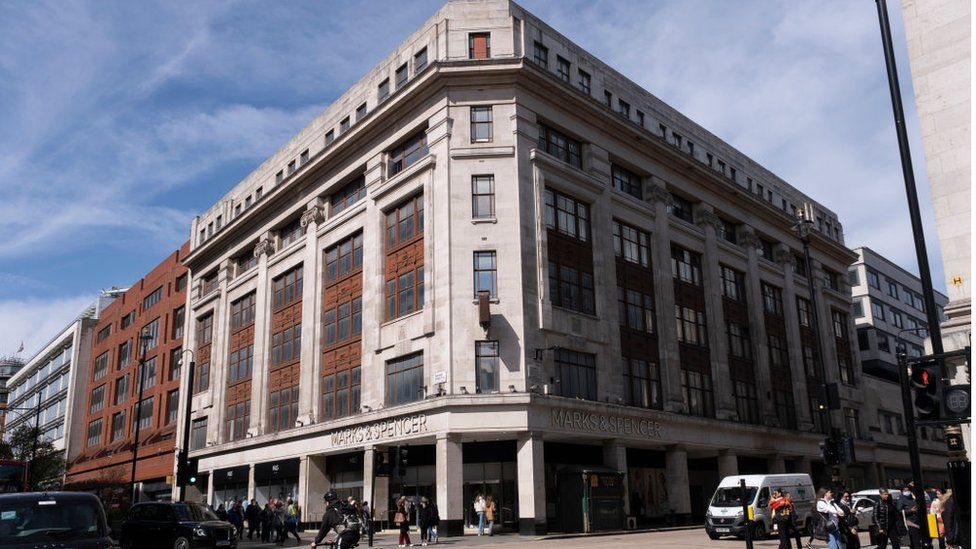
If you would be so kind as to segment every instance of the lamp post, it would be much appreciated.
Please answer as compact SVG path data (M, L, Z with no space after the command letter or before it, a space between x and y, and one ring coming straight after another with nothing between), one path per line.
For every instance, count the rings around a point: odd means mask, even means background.
M188 464L189 440L191 424L191 415L194 377L195 371L195 355L192 350L187 349L182 352L191 354L192 359L189 363L188 378L186 390L184 420L181 447L178 454L177 469L177 479L178 487L180 492L179 501L186 502L187 472Z
M136 491L136 470L141 418L141 405L143 398L143 383L146 353L148 341L154 338L144 329L139 336L141 348L137 371L137 400L135 405L134 424L134 434L130 480L130 488L131 500L133 504L138 502L138 495Z

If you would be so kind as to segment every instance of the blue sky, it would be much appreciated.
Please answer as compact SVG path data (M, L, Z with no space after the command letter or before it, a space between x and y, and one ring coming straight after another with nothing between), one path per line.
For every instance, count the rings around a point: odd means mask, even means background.
M23 339L28 356L93 299L100 288L130 284L188 238L191 217L210 206L436 11L442 0L229 2L22 1L0 4L0 355L13 353ZM740 0L732 3L713 0L523 0L522 5L598 57L841 215L848 246L868 245L912 271L916 270L874 2ZM944 286L916 117L898 1L892 1L891 15L935 282Z

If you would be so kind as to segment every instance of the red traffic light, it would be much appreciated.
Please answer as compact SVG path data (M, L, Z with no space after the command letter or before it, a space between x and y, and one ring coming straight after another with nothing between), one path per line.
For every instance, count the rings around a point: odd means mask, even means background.
M911 365L911 381L913 388L920 389L927 389L934 393L935 391L935 384L938 374L936 370L939 366L937 362L922 362Z

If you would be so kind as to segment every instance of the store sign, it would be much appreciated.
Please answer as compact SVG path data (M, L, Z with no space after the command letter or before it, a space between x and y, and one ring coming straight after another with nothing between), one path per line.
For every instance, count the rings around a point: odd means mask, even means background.
M661 424L651 420L579 411L573 411L552 409L550 416L550 425L553 427L582 432L603 433L619 435L629 435L650 438L661 438Z
M428 432L427 419L426 413L404 417L385 420L361 426L352 427L335 431L331 435L331 442L333 446L338 446L381 441Z

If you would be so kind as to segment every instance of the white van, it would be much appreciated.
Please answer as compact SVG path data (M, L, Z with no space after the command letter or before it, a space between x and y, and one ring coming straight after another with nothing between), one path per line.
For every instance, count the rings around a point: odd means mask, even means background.
M754 514L753 539L764 539L773 529L772 515L769 505L772 491L790 492L795 509L797 524L807 530L809 526L811 512L816 499L816 495L810 476L806 474L760 474L758 475L736 475L723 478L711 500L706 515L706 532L711 539L717 539L724 535L745 536L745 518L740 497L740 481L744 478L747 491L745 498L748 504L753 506Z

